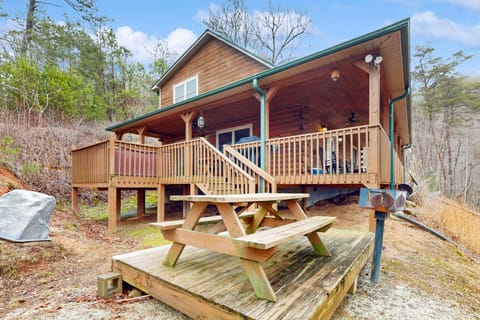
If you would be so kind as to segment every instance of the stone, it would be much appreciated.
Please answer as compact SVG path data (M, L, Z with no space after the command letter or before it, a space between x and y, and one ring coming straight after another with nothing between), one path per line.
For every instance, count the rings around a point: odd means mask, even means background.
M108 272L108 273L97 276L97 292L99 296L106 299L111 297L115 293L122 293L123 289L123 283L121 274L114 272Z
M41 241L50 240L49 235L49 222L56 205L56 198L45 194L27 190L14 190L0 197L0 238L16 242Z

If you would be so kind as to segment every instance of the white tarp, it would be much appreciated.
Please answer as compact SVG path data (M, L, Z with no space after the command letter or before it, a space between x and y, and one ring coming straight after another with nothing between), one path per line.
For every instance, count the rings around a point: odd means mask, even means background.
M56 205L56 201L54 197L41 193L25 190L14 190L0 197L0 238L16 242L41 241L49 240L49 223L51 215Z

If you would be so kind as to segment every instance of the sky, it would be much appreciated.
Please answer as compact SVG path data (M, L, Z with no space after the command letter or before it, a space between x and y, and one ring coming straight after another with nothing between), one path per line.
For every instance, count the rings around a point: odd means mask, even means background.
M295 53L300 57L322 50L407 18L411 18L411 56L416 46L429 44L434 47L437 54L445 58L460 50L474 57L460 66L457 70L464 75L480 77L480 0L396 0L356 1L352 0L334 1L294 0L296 1L274 0L275 4L283 8L293 9L311 18L311 27ZM147 65L152 59L153 46L161 40L168 45L169 50L179 55L186 50L205 29L202 21L208 14L209 8L225 0L168 1L154 0L97 0L97 5L101 13L114 20L107 25L113 28L120 43L132 52L135 60ZM3 0L3 8L8 14L16 13L23 17L28 0ZM268 5L268 0L246 0L250 12L265 10ZM61 20L60 14L54 12L58 7L48 7L55 19ZM50 3L61 3L61 0L51 0Z

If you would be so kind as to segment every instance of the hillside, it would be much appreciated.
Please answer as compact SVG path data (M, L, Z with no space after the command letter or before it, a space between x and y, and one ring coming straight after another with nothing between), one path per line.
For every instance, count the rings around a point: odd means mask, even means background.
M111 256L144 248L157 243L159 234L147 227L154 217L148 217L139 223L124 224L119 232L113 235L106 233L106 221L87 220L76 217L68 210L57 207L51 219L51 242L23 244L0 241L0 313L7 319L83 319L88 318L101 319L187 319L182 315L154 299L131 300L124 294L109 300L104 300L96 296L96 276L109 270ZM332 319L480 319L480 265L446 242L398 218L387 219L380 282L374 286L369 281L370 264L362 271L357 293L347 297ZM335 228L368 229L368 210L360 210L352 197L344 206L328 203L310 208L307 213L311 215L333 215L339 218ZM21 185L20 181L5 170L0 170L0 185Z

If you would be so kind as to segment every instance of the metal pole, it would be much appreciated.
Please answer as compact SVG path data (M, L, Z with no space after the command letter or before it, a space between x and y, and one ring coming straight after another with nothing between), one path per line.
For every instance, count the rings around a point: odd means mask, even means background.
M383 243L384 226L384 222L387 217L387 212L375 211L376 225L375 237L373 257L373 263L372 261L373 267L371 277L371 282L376 283L378 282L381 264L381 258Z
M390 101L389 106L389 128L390 150L390 189L392 190L394 189L395 181L395 174L394 169L395 171L394 150L394 106L395 102L405 98L410 92L410 87L406 87L403 95L394 98Z
M260 96L260 128L261 126L260 135L260 168L265 171L266 153L266 117L265 112L266 97L265 93L258 84L258 79L254 78L252 84L254 89ZM259 187L260 192L264 192L264 179L260 176Z

